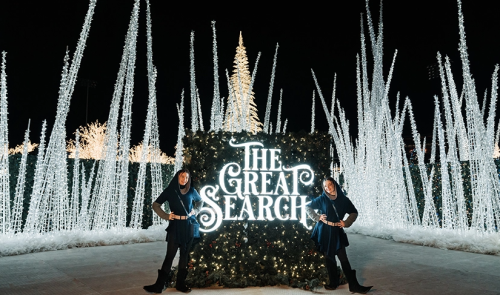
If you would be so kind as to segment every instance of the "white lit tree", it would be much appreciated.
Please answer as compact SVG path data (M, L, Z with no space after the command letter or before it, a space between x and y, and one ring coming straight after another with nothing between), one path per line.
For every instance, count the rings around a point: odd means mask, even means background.
M239 45L236 49L233 74L230 79L230 90L232 93L228 97L228 106L233 105L233 108L227 108L226 113L226 119L224 124L224 128L226 131L230 131L231 122L241 126L245 129L253 133L258 132L262 130L262 124L258 118L257 109L254 99L254 94L252 90L252 77L248 65L248 60L245 47L243 45L243 39L240 32Z
M24 146L21 161L19 165L19 169L16 187L15 190L15 196L12 210L11 215L11 222L10 227L11 233L20 233L22 225L22 217L24 196L26 175L26 171L28 150L29 135L30 123L29 119L27 131L26 129L23 145Z
M7 86L5 70L6 66L6 52L2 52L1 76L0 81L0 234L8 233L7 232L10 226L9 224L10 220L10 193L9 188L10 187L9 178L8 143L7 104Z

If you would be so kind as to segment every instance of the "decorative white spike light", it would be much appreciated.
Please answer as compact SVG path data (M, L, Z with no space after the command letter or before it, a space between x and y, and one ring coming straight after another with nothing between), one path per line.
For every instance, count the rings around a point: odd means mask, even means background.
M10 190L8 150L8 122L7 99L6 63L6 52L2 51L2 58L0 82L0 234L5 234L9 232L10 226L10 212L11 208L10 203Z
M192 31L190 38L190 86L191 108L191 129L194 133L199 130L199 126L198 109L196 90L195 76L194 43L194 31Z
M313 89L312 100L311 118L311 129L310 133L313 134L315 130L315 92Z
M211 23L213 34L213 52L214 74L214 89L212 107L211 117L211 121L210 131L219 131L222 129L223 117L223 106L222 108L223 101L220 96L219 84L218 63L217 47L215 21L212 21Z
M269 131L269 126L271 110L271 105L272 105L271 101L274 85L275 75L276 71L277 57L279 45L277 43L274 57L270 83L269 88L268 98L267 100L265 116L263 129L265 134L266 132L267 134L270 130Z
M77 128L75 139L75 156L73 164L73 177L72 184L71 205L70 224L69 228L72 229L76 228L77 224L77 218L80 205L80 179L79 164L80 156L79 158L80 146L80 134Z
M23 151L19 168L14 200L11 216L12 219L10 233L13 234L21 232L22 224L22 215L24 206L23 206L25 186L27 157L28 153L29 137L30 121L29 119L27 130L26 128L23 146Z
M277 118L276 127L276 132L274 133L278 134L280 133L281 125L281 119L282 103L282 99L283 89L280 89L280 98L279 102Z
M182 140L185 134L184 127L184 90L182 90L181 96L181 100L180 104L177 104L177 108L179 120L178 135L177 140L176 151L175 160L174 171L178 171L182 168L183 158L183 144Z

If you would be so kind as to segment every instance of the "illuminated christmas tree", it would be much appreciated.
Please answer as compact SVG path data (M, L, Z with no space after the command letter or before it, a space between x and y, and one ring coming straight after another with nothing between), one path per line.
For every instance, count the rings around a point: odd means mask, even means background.
M236 49L233 74L230 79L230 90L232 93L228 97L228 105L234 105L234 108L227 108L224 126L225 131L233 131L231 126L239 126L244 130L254 133L258 132L262 130L262 124L258 117L256 105L254 99L254 94L252 90L252 77L248 65L248 60L245 47L243 45L243 39L240 31L239 45Z

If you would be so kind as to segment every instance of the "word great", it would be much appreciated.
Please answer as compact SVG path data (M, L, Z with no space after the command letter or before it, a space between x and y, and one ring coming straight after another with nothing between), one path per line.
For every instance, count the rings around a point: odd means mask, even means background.
M307 229L305 207L307 203L307 196L299 194L299 182L307 186L312 184L315 175L309 165L298 165L294 167L283 167L280 159L281 149L266 149L261 142L251 142L236 144L232 138L229 145L236 148L244 146L244 160L243 167L238 163L229 163L223 166L219 173L218 184L214 186L208 185L201 189L200 194L207 207L203 207L200 212L200 222L205 227L199 230L206 232L210 232L218 228L224 220L299 220ZM235 212L235 203L237 199L242 200L242 207L239 212ZM252 200L257 202L257 213L252 207ZM277 182L273 187L270 180L277 176ZM217 204L221 197L223 198L223 209ZM300 209L300 218L297 217L297 209ZM291 185L287 184L287 179L291 179ZM282 211L289 212L283 215Z

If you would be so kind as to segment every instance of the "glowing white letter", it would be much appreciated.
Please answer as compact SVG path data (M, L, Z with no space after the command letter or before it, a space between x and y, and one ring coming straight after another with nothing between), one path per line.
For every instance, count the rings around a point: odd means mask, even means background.
M200 194L201 197L204 202L213 208L213 209L206 207L201 208L200 213L200 221L203 226L209 227L215 223L214 227L208 228L204 228L200 227L200 232L210 232L218 228L222 222L223 217L222 215L222 211L218 205L213 201L218 201L219 199L216 194L220 186L212 187L214 186L206 186L201 189Z
M248 216L248 220L255 220L254 214L252 208L252 207L249 196L245 196L244 199L244 200L240 215L238 218L239 220L243 220L247 218L244 216L244 212L247 212Z
M256 184L255 184L258 179L258 174L255 172L249 172L245 171L243 172L244 176L245 184L245 189L243 193L243 194L247 195L250 194L249 190L249 186L253 187L252 188L252 194L254 195L258 195ZM250 179L250 174L252 177L251 181Z
M273 171L280 171L282 170L281 161L279 161L279 156L274 154L276 153L280 154L282 150L278 149L269 149L270 153L270 170ZM275 167L276 162L279 166L277 167Z
M250 170L250 146L256 145L259 146L263 147L264 146L262 143L258 142L250 142L238 144L233 144L234 140L235 139L231 139L229 143L232 147L244 147L245 149L245 163L244 170Z
M257 171L259 170L258 165L258 160L260 159L262 164L260 171L261 170L265 171L269 169L267 169L267 153L268 149L260 149L261 153L261 156L259 157L258 155L259 149L252 149L253 159L253 165L252 170Z
M224 220L237 220L237 217L235 216L231 216L231 209L234 209L235 205L234 203L231 203L231 199L236 199L237 196L233 195L226 195L224 196L225 200L225 216Z
M223 191L227 194L237 194L242 200L243 196L241 194L241 179L236 179L234 178L228 179L228 183L232 185L233 187L232 182L236 182L236 190L233 192L229 192L226 187L225 181L225 177L226 169L229 176L234 177L235 177L239 175L241 170L240 166L236 163L229 163L225 165L224 166L219 175L219 183ZM235 171L233 167L231 166L236 166L237 170Z
M274 194L275 195L279 195L278 189L281 187L283 192L281 193L284 195L289 195L288 185L287 185L285 176L283 172L280 172L279 177Z
M274 217L272 217L270 206L273 204L273 201L271 197L269 196L258 196L259 200L259 216L257 220L266 220L266 219L270 221L274 220ZM264 205L264 199L268 200L266 205ZM264 214L264 209L266 212L265 217Z
M275 204L274 205L274 209L276 217L277 218L280 220L281 220L285 221L289 219L289 214L287 213L284 218L283 216L282 218L280 210L282 208L280 204L282 199L284 199L288 202L289 201L289 197L287 196L279 196L276 200ZM285 208L289 208L288 206Z
M311 185L314 179L314 174L312 170L309 165L298 165L298 166L290 168L283 168L283 170L288 171L293 171L293 190L292 195L298 195L298 181L299 181L305 185ZM299 170L300 170L303 169L307 170L300 173L300 178L299 175ZM303 179L309 176L309 180L305 180Z

